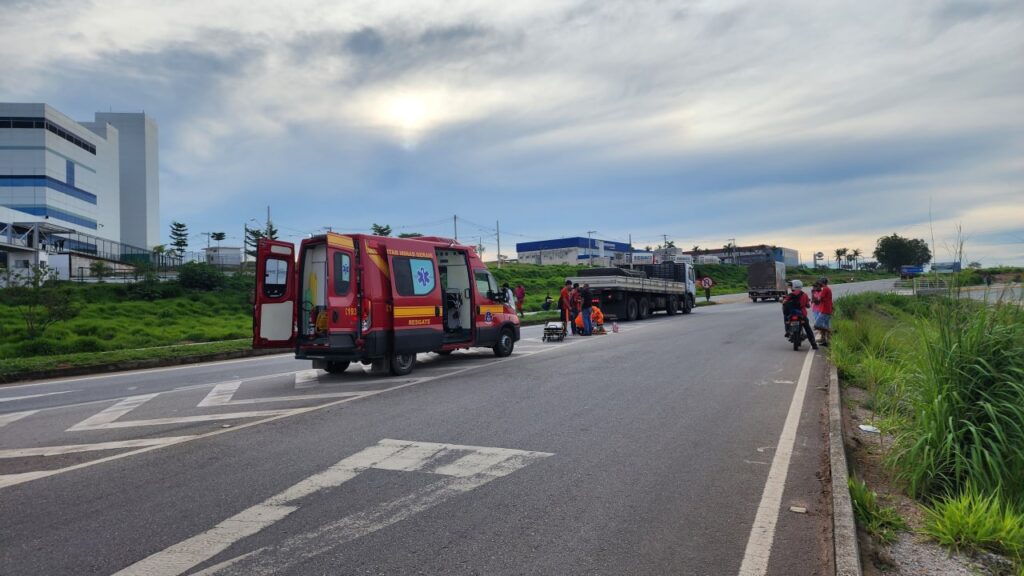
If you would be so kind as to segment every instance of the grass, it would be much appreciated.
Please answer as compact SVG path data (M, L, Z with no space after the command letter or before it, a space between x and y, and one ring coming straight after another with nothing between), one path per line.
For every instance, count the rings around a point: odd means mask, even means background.
M899 531L904 531L908 529L907 523L893 507L884 507L879 504L877 494L873 491L869 490L865 482L852 478L848 478L848 485L851 496L853 510L859 526L881 542L887 544L896 540Z
M1017 303L991 305L948 297L919 298L878 294L864 294L837 299L831 357L845 382L869 390L868 404L896 439L885 460L895 480L910 494L930 506L927 532L946 545L994 550L990 536L1003 530L1011 543L1016 536L1000 527L1015 522L1024 530L1021 514L1024 504L1024 309ZM1000 552L1019 555L1019 548L1000 544Z
M968 486L959 493L939 499L930 507L926 507L926 517L923 531L940 543L953 549L974 552L988 551L1012 557L1020 564L1024 555L1024 516L999 498L997 494L982 494L972 486Z
M0 361L0 382L14 380L30 374L55 368L76 368L99 367L125 362L162 360L200 357L220 353L251 349L251 339L242 339L198 344L122 350L93 353L81 353L6 359Z

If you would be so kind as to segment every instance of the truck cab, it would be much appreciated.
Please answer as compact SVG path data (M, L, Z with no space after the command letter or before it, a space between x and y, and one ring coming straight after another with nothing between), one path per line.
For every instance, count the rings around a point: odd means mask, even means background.
M509 356L520 337L520 325L511 302L507 303L494 278L472 247L439 237L400 239L358 234L327 233L303 240L297 250L293 244L274 240L260 240L257 250L253 337L253 348L293 348L297 359L312 359L314 367L336 373L345 371L352 362L361 362L400 376L412 372L418 353L433 352L446 355L459 348L490 347L497 356Z

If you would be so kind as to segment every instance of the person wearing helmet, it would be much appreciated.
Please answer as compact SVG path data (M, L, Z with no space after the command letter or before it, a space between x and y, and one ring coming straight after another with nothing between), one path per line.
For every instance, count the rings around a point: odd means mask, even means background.
M832 292L828 284L828 278L823 276L818 281L821 287L816 299L815 304L818 310L818 313L815 319L815 329L819 331L821 338L819 344L829 346L831 335L831 317L833 313L833 297Z
M793 280L791 284L792 291L783 299L784 325L790 316L794 314L801 316L801 324L809 342L814 350L818 349L815 336L807 317L807 310L810 306L810 299L802 289L803 286L801 280Z

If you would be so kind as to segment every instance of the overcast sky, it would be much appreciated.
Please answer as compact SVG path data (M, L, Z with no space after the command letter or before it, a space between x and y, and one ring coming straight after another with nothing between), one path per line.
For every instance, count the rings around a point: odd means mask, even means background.
M765 2L512 1L357 2L0 0L0 101L45 102L76 119L91 120L94 111L144 111L159 122L162 238L171 219L188 223L196 247L206 243L200 232L225 231L236 246L248 219L265 220L267 205L283 236L298 239L327 225L338 231L366 231L375 221L405 232L452 235L452 214L460 215L459 238L495 253L494 223L499 220L503 253L513 252L514 242L581 235L655 246L665 234L680 246L767 243L797 248L806 262L814 251L848 247L871 253L877 237L894 232L935 241L937 260L947 260L957 224L968 238L967 258L989 264L1024 264L1024 3L1019 0L926 2Z

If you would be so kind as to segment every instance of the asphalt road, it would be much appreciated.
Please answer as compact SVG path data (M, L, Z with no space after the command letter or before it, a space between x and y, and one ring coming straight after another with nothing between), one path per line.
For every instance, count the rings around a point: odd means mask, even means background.
M781 310L777 304L744 302L701 308L689 315L622 324L620 333L543 344L539 327L526 328L513 357L498 360L487 349L441 357L427 354L408 378L383 378L353 367L344 375L328 376L287 355L2 387L0 399L0 574L739 574L827 574L832 570L826 450L825 367L823 357L793 350L782 336ZM835 293L885 288L885 281L835 286Z

